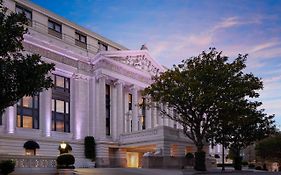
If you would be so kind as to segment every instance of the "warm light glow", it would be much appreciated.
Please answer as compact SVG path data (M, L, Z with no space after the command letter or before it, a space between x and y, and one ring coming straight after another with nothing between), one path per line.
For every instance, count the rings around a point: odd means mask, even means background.
M63 149L65 149L67 145L64 141L63 143L60 144L60 147Z
M139 154L136 152L127 152L127 167L132 168L138 168L139 166Z

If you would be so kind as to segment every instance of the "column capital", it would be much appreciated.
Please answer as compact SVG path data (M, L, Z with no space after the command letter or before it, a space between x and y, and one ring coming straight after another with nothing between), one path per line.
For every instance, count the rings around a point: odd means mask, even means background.
M119 79L117 79L113 81L113 85L116 86L120 85L124 86L125 84L125 82Z
M132 91L136 91L134 90L139 91L141 88L139 86L135 85L131 85L130 87L129 85L129 90Z
M108 78L108 76L103 74L99 74L95 76L96 80L98 81L102 80L100 79L107 80Z
M72 78L76 80L80 79L85 80L89 80L89 77L88 76L77 73L73 73L72 76Z

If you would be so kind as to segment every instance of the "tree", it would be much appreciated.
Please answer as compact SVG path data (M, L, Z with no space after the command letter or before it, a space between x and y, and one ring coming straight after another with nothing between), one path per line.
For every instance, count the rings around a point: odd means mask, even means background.
M231 62L228 61L228 57L222 56L222 52L217 52L215 48L210 48L209 52L204 51L200 54L198 56L183 60L181 64L175 65L170 69L157 76L154 77L154 83L144 90L144 95L148 95L152 97L152 100L161 103L166 104L175 111L176 115L171 115L160 108L160 112L164 115L180 123L183 127L183 131L187 137L191 139L197 148L197 154L195 154L195 159L197 160L201 159L203 161L195 161L195 170L206 170L204 159L200 158L206 154L202 154L204 145L206 144L206 139L213 137L210 133L215 132L220 121L221 121L225 111L232 110L236 104L246 97L255 97L258 95L256 91L262 88L262 82L252 74L244 74L242 70L246 67L245 63L247 56L239 54L238 57ZM241 91L244 92L238 94L242 96L236 96L237 91Z
M257 143L255 148L256 152L256 156L262 159L262 160L277 161L281 162L281 135L279 134L277 134L264 139L258 142Z
M0 0L0 81L0 112L2 112L5 108L14 104L20 99L24 96L32 96L48 88L52 87L52 80L48 73L54 69L54 64L49 64L42 61L39 55L35 54L30 55L24 53L24 49L22 43L24 36L27 32L27 27L28 21L24 14L18 14L13 12L9 13L7 8L3 6L2 0Z

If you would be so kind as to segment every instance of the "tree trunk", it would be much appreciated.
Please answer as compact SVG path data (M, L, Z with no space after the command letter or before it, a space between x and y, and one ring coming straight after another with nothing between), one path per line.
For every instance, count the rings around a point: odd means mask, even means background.
M195 152L195 164L194 169L197 171L206 171L205 158L205 152L203 150L203 146L205 145L201 144L197 144L196 146L197 148L197 152Z
M242 170L242 157L240 155L240 149L234 149L233 147L234 157L233 161L234 169L237 170Z

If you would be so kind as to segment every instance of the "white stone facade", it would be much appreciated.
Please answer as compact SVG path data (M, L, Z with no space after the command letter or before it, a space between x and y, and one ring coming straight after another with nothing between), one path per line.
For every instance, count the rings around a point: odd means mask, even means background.
M55 156L59 155L58 146L62 141L67 142L71 145L77 161L77 166L84 166L83 163L87 161L84 156L84 147L83 143L85 136L94 136L97 144L96 153L98 166L117 166L128 167L141 166L141 156L147 152L158 152L160 156L172 156L177 157L184 156L186 152L195 152L194 146L191 141L186 138L181 131L182 126L167 118L163 118L154 106L143 109L140 105L142 98L141 91L152 83L151 76L166 70L152 58L147 50L130 50L97 34L87 30L60 17L28 1L22 0L6 0L5 4L10 10L15 11L16 6L25 8L32 13L32 23L29 27L29 32L25 36L24 45L26 53L36 53L41 55L43 60L55 64L55 71L51 73L70 80L70 87L68 82L70 98L69 102L65 103L64 108L69 116L69 132L62 132L54 131L53 116L53 92L51 88L39 94L39 127L35 129L18 126L20 121L17 117L17 105L11 106L5 110L0 127L0 155L19 156L26 154L23 144L29 139L35 140L40 146L36 153L37 156ZM55 21L58 26L57 31L50 30L50 21ZM76 34L82 34L86 38L86 42L79 41ZM162 105L167 110L173 111ZM65 129L67 124L63 123ZM150 100L145 97L145 101ZM61 127L58 122L57 127ZM21 122L25 122L23 118Z

